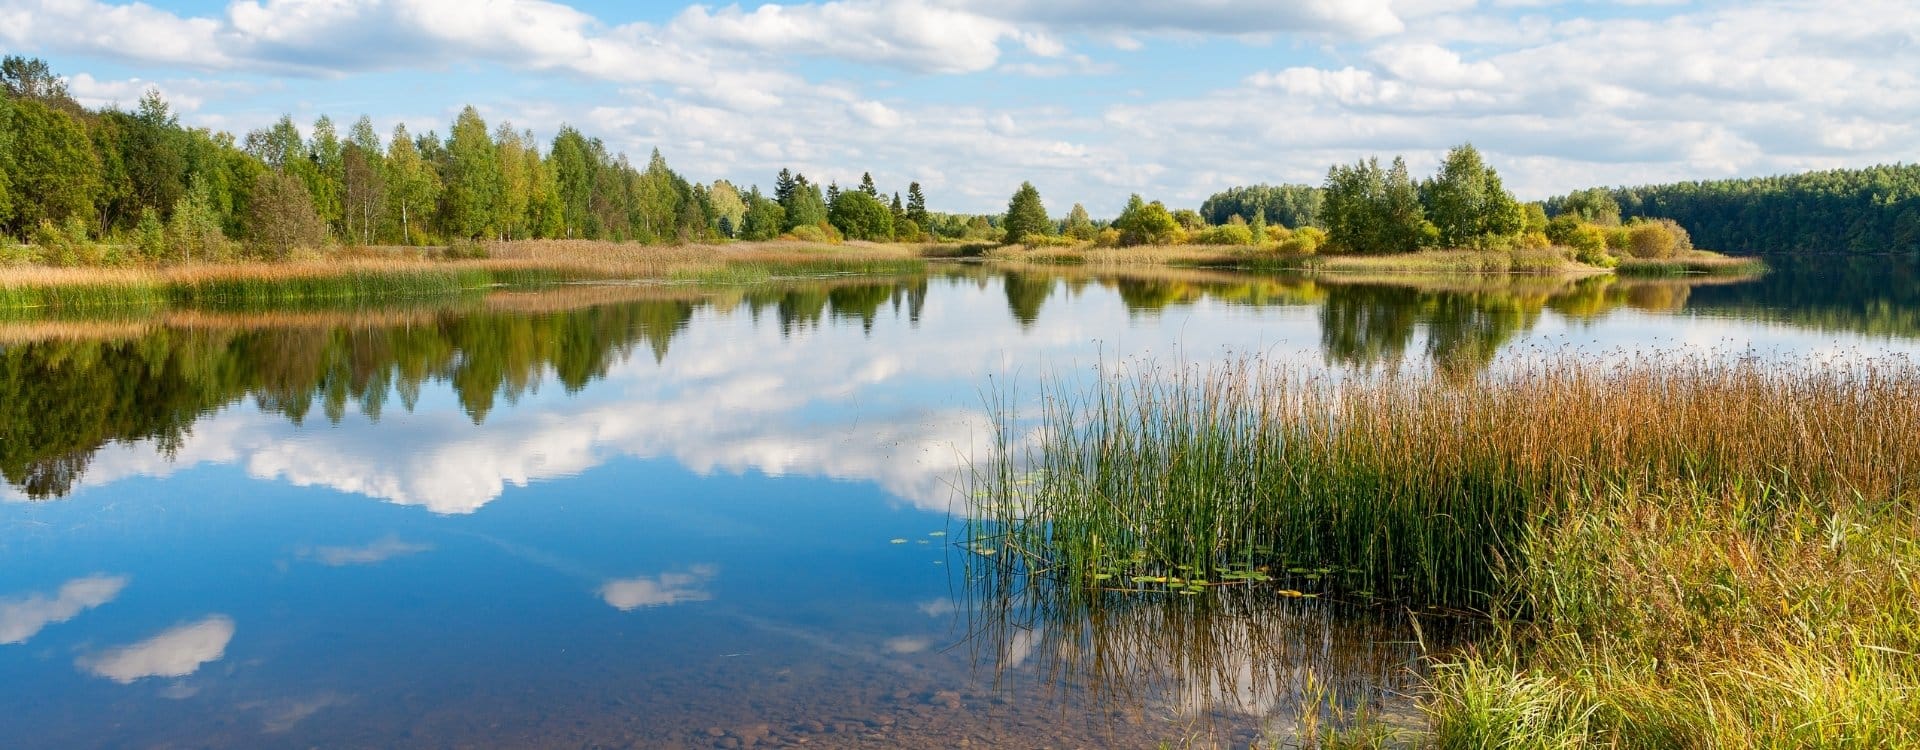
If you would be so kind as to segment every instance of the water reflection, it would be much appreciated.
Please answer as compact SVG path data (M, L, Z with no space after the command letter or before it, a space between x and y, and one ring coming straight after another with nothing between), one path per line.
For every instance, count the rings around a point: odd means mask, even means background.
M84 612L104 605L116 599L129 581L125 576L95 575L66 581L53 596L35 592L20 597L0 599L0 645L26 643L47 626L67 622Z
M1028 362L1093 342L1080 331L1111 301L1143 322L1241 309L1311 314L1319 350L1327 363L1348 368L1429 364L1455 377L1471 377L1551 317L1597 330L1617 310L1667 315L1690 307L1765 319L1802 319L1872 332L1920 332L1912 289L1853 295L1805 292L1778 273L1758 282L1511 278L1338 279L1189 270L1017 269L953 266L896 278L838 278L703 292L667 287L584 287L491 296L441 308L246 315L180 311L144 321L40 321L0 325L0 412L0 497L47 499L67 496L88 476L164 475L180 464L242 462L255 477L334 488L444 513L471 513L511 486L587 471L614 454L673 455L692 469L816 474L881 482L897 495L930 508L944 508L944 482L979 442L984 418L975 403L826 417L844 433L823 429L815 408L890 383L897 390L931 378L982 377L1000 363ZM936 284L946 299L997 285L1020 338L967 334L916 337ZM663 366L697 319L712 327L739 313L777 329L781 344L707 339L670 369ZM909 328L853 357L805 342L830 321L855 327L870 340L882 318L902 319ZM649 396L631 391L612 401L572 400L617 371L627 372ZM539 397L549 382L563 398L502 416L501 408ZM1231 342L1236 331L1182 329L1178 336ZM974 311L948 309L947 331L968 331ZM318 417L352 440L298 431ZM455 409L419 409L439 393L450 394ZM650 361L663 376L651 378L635 366ZM1807 308L1772 300L1817 297ZM107 467L93 465L109 446L116 451Z
M709 565L695 565L684 571L668 572L653 576L643 576L608 581L599 590L600 595L607 604L622 611L667 606L690 602L710 601L712 596L705 586L717 575L717 567Z
M1031 577L1008 566L975 563L962 616L977 660L991 667L1000 681L1031 673L1059 693L1101 705L1151 711L1223 746L1243 747L1256 740L1293 740L1296 734L1361 720L1409 723L1417 710L1411 697L1421 678L1422 648L1400 615L1323 601L1280 597L1264 585L1217 588L1202 596L1063 590L1041 574ZM1428 621L1428 631L1445 631L1445 623Z
M73 500L0 505L0 639L31 646L0 649L0 700L15 708L7 735L29 746L394 746L427 743L532 746L956 746L1232 746L1361 710L1398 717L1418 665L1410 631L1394 616L1235 588L1195 597L1115 596L1092 601L1023 585L970 588L965 549L949 548L951 483L992 434L981 394L989 376L1092 378L1094 359L1170 354L1201 358L1254 349L1344 367L1438 367L1469 377L1495 352L1559 340L1607 349L1663 336L1711 343L1735 336L1804 350L1859 340L1774 322L1798 313L1768 302L1727 301L1743 286L1628 281L1316 279L1192 270L1008 269L959 265L901 278L840 278L712 291L602 285L501 293L436 306L267 314L178 310L142 320L41 320L0 326L0 500ZM1834 325L1879 327L1866 303ZM1860 296L1895 305L1907 291Z
M434 548L432 544L407 542L395 537L390 536L362 546L325 546L300 549L298 555L303 559L308 559L329 567L378 564L397 557L430 551Z
M221 659L235 632L234 620L224 615L214 614L197 621L170 628L140 642L81 657L76 664L89 673L123 684L151 677L186 677L196 672L204 665Z

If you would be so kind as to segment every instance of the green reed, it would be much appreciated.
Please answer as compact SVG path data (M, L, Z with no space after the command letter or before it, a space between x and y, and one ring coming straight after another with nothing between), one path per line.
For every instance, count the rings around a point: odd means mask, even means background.
M258 307L403 298L448 296L489 288L497 283L496 273L485 269L450 268L442 269L373 270L339 275L283 276L247 275L199 279L175 284L167 289L169 301L175 305L198 307Z
M1028 448L1003 401L1000 456L974 477L979 503L975 545L1004 552L1026 570L1087 592L1088 603L1117 587L1178 591L1223 584L1232 571L1270 572L1301 591L1379 595L1482 612L1495 633L1462 654L1437 657L1422 699L1430 727L1423 743L1439 747L1905 747L1920 743L1920 488L1920 368L1898 356L1772 361L1718 355L1652 354L1609 359L1556 356L1508 359L1472 381L1425 374L1325 373L1248 360L1211 368L1137 369L1106 373L1095 391L1050 390Z
M1618 364L1565 357L1503 363L1476 381L1387 373L1331 373L1248 360L1212 368L1144 366L1102 374L1103 386L1084 393L1053 386L1043 400L1038 444L1017 449L1007 422L995 464L974 479L987 533L1005 534L1008 546L1040 559L1038 567L1103 585L1166 577L1217 583L1224 571L1260 569L1316 587L1486 611L1538 520L1595 486L1638 486L1683 476L1702 492L1769 482L1784 492L1911 493L1920 466L1920 445L1886 436L1915 434L1920 422L1920 372L1907 360L1878 360L1862 366L1808 361L1771 365L1740 359L1656 355Z

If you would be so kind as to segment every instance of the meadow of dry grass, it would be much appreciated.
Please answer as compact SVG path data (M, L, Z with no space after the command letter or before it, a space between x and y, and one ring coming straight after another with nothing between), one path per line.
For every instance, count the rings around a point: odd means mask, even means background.
M922 253L938 253L938 247L852 243L833 246L790 242L665 246L578 241L524 241L487 244L484 258L442 258L439 252L407 248L355 248L286 263L244 262L125 268L18 266L0 268L0 307L13 309L165 306L170 303L297 304L323 300L399 298L449 294L507 284L618 280L726 283L758 281L788 275L891 273L923 268Z

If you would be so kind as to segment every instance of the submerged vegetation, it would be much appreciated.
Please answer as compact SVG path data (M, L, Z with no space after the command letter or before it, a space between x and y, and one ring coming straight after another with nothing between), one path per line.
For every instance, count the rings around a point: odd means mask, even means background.
M1002 424L1000 458L978 470L976 544L1000 551L1003 564L1092 593L1115 588L1186 591L1271 575L1283 592L1439 607L1490 616L1496 636L1434 667L1425 698L1433 744L1445 747L1890 747L1920 741L1920 613L1911 606L1920 594L1920 444L1920 366L1903 358L1792 360L1650 354L1613 362L1565 356L1512 359L1471 380L1387 371L1321 374L1250 359L1211 369L1138 368L1111 374L1095 393L1049 392L1034 443L1022 450L1011 423Z

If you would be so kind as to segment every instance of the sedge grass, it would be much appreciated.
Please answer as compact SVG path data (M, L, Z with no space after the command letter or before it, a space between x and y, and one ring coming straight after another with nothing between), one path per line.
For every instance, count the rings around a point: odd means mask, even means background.
M1686 276L1699 276L1749 278L1765 273L1768 266L1758 258L1730 256L1708 251L1694 250L1673 258L1621 258L1615 272L1623 276L1673 277Z
M1098 591L1131 574L1244 566L1291 576L1283 585L1333 594L1366 591L1481 612L1496 632L1466 654L1434 667L1423 700L1431 724L1424 744L1440 747L1907 747L1920 743L1920 489L1920 368L1901 357L1784 360L1699 354L1655 354L1606 359L1559 356L1505 361L1475 380L1397 373L1330 375L1249 360L1214 368L1138 369L1111 374L1096 393L1050 392L1036 445L1024 454L1009 450L978 478L985 515L976 530L1005 535L1004 549L1029 567Z

